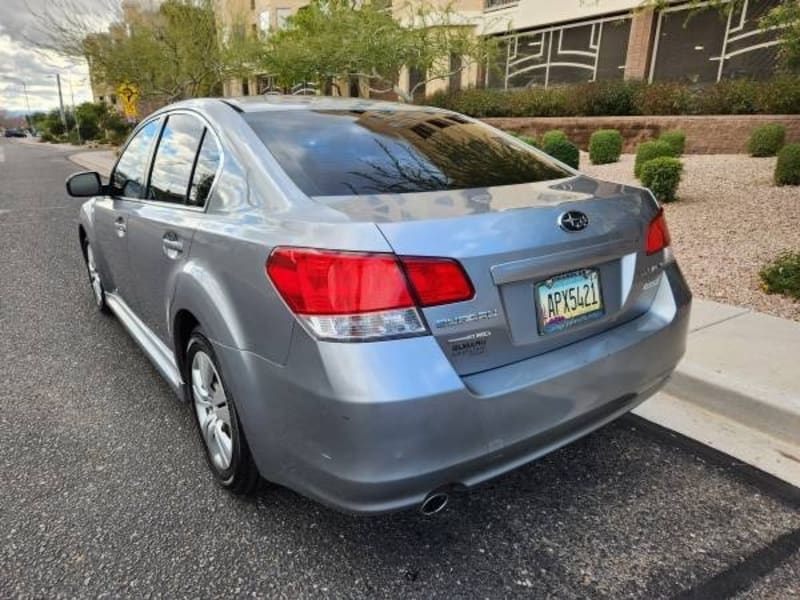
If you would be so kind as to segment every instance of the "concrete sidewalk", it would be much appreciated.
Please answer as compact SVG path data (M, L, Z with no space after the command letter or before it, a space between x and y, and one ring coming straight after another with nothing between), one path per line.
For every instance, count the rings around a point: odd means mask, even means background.
M634 411L640 416L713 447L800 487L800 323L772 317L746 309L694 298L687 353L664 392L657 395ZM116 159L112 151L88 151L69 157L78 164L108 177Z
M694 299L687 353L664 391L634 411L640 416L712 446L800 487L800 323L772 317L743 308Z
M70 160L87 170L96 171L105 177L109 176L117 158L113 151L105 150L90 151L80 152L70 156Z

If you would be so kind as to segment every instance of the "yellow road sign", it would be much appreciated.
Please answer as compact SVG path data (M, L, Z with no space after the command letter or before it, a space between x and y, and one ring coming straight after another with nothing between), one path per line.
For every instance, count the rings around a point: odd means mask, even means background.
M133 119L138 117L137 103L139 98L139 88L133 84L126 82L118 86L117 90L118 96L122 103L123 111L126 117Z

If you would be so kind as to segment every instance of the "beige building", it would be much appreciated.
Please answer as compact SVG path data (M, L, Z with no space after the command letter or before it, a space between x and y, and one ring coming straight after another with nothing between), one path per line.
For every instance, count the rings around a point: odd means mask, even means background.
M398 86L407 92L416 86L415 98L422 98L438 91L472 87L509 89L625 78L652 81L679 81L696 84L710 83L729 78L763 78L775 71L778 43L776 31L760 31L758 21L779 0L740 0L728 14L716 8L697 9L687 1L676 0L656 11L638 11L643 0L561 0L557 2L537 0L431 0L435 3L449 4L455 11L459 25L473 28L475 34L496 37L499 45L498 57L488 65L461 65L459 57L442 58L450 61L449 72L464 67L458 74L428 82L426 74L402 69ZM262 36L283 26L285 19L307 4L309 0L220 0L221 19L230 26L233 16L248 29L249 34ZM226 83L225 94L230 96L266 93L272 90L268 76ZM339 85L333 92L342 95L367 95L365 86ZM392 5L398 15L406 4L397 2Z

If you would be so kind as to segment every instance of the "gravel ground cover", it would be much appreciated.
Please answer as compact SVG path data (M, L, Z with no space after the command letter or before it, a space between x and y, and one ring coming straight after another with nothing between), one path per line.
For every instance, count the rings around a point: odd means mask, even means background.
M800 188L791 186L779 187L771 185L776 158L754 158L744 155L687 155L683 157L685 170L678 194L678 201L665 206L675 253L695 295L710 300L747 307L776 316L800 321L800 303L784 296L767 294L761 290L758 272L768 262L784 251L800 249ZM612 181L640 185L633 175L633 155L624 154L619 162L606 165L591 165L587 154L581 153L581 168L586 174Z

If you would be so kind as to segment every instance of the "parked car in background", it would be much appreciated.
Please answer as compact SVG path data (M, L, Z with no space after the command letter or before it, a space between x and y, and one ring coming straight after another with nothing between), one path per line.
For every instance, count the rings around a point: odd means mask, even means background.
M26 133L22 129L12 128L7 128L4 133L4 137L9 138L22 138L26 137Z
M354 513L377 513L417 506L429 514L442 509L453 492L465 490L571 442L627 412L662 387L684 352L691 296L673 255L662 209L647 190L592 179L487 125L445 110L351 99L255 97L185 101L162 109L140 124L126 143L106 185L97 173L79 173L66 182L72 196L91 197L81 208L78 234L97 308L115 313L177 393L191 404L211 471L222 486L238 493L251 491L261 476L337 508Z

